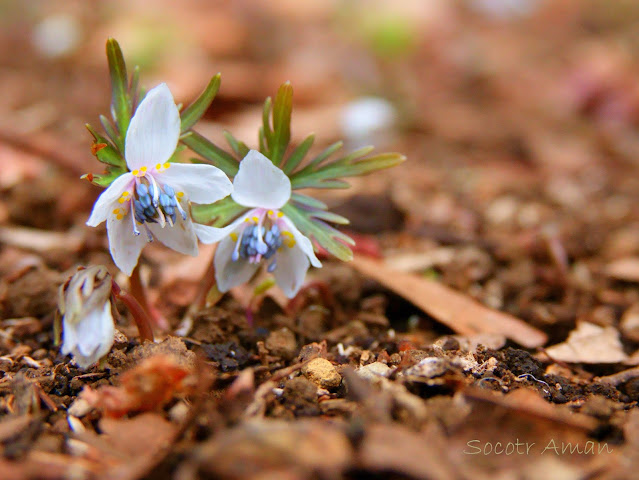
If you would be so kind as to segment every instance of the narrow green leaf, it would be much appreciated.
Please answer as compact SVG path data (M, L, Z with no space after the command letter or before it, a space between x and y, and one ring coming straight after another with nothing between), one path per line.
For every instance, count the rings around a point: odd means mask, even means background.
M139 86L140 68L136 65L133 70L130 81L129 86L129 92L130 98L133 98L136 93L137 93Z
M197 99L192 102L181 114L181 131L184 132L190 129L202 117L213 101L220 87L221 81L221 73L214 75L207 86Z
M181 136L181 141L194 152L200 155L209 163L219 168L229 176L234 177L239 168L239 162L230 154L196 132L191 130L185 135Z
M310 134L302 143L299 144L287 159L284 165L283 170L287 175L294 171L296 167L300 164L308 152L314 142L315 136L314 134Z
M112 91L111 106L112 114L117 126L119 134L123 139L126 134L132 113L132 108L128 91L128 80L125 61L122 52L118 43L114 38L108 38L106 45L106 50L111 82Z
M96 156L100 162L123 169L127 168L123 157L107 138L99 134L87 123L85 126L92 136L96 145L102 144L106 146L99 149L95 152Z
M81 177L82 179L86 179L90 181L94 184L101 187L106 188L116 179L127 171L120 169L114 169L111 167L107 167L107 172L103 174L86 174Z
M223 134L230 146L239 158L244 158L249 151L250 150L247 145L243 142L236 139L230 132L224 130Z
M292 189L312 188L325 189L345 189L351 187L348 182L341 180L327 180L312 177L313 173L308 176L299 178L291 179L291 185Z
M309 212L304 212L290 203L288 203L281 209L303 234L314 240L323 248L336 257L344 261L352 260L354 254L347 245L354 245L354 241L351 238L322 221L313 218Z
M217 227L222 227L227 225L239 215L247 209L233 201L231 197L226 198L213 204L193 204L191 207L191 214L194 221L198 223L211 225Z
M324 161L343 146L343 142L339 141L331 145L330 145L315 157L301 170L295 172L294 176L299 175L303 175L316 169L316 167Z
M314 211L312 215L313 217L332 223L340 225L346 225L350 223L348 219L340 215L330 212L322 210Z
M263 154L268 157L268 150L267 143L264 136L264 130L261 126L258 130L258 145L259 151Z
M266 156L270 158L270 149L272 142L273 132L270 125L270 116L272 105L272 101L271 97L267 97L264 103L262 114L262 125L263 133L266 143L267 147L262 152Z
M285 153L290 141L291 132L290 127L292 112L292 107L293 89L290 82L286 81L279 89L274 102L272 111L273 123L273 135L269 147L272 162L277 166L281 164Z
M293 192L291 196L291 201L300 204L301 206L310 208L312 209L325 210L329 207L325 203L312 197L305 195L299 193Z
M107 135L119 150L124 154L124 137L119 135L115 128L107 117L103 115L100 115L99 118L102 125Z
M361 155L366 153L366 149L361 149L343 158L339 159L316 170L311 172L304 170L299 172L291 177L292 188L343 188L347 183L337 179L347 177L364 175L375 171L392 167L402 163L406 159L403 155L396 153L385 153L376 155L365 159L357 160L356 156Z

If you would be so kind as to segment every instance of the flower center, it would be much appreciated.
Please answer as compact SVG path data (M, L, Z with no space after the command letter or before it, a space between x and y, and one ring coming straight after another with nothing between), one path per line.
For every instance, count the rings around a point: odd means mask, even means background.
M136 180L132 190L123 192L118 202L123 207L112 210L118 220L122 220L130 211L132 219L133 233L140 236L138 224L142 225L146 231L148 240L152 241L153 237L146 224L158 223L164 228L167 223L172 227L177 222L177 212L186 221L187 213L180 204L180 200L183 196L184 192L176 192L170 185L158 183L147 167L142 167L131 172ZM162 172L170 167L170 163L156 165L157 172Z
M230 234L232 240L236 242L235 248L232 254L232 262L241 259L247 260L251 263L260 263L263 259L268 260L272 259L267 268L268 272L273 272L277 266L275 254L283 245L291 248L296 244L292 234L285 230L285 224L281 219L283 215L281 212L258 210L254 216L245 219L245 223L240 230Z

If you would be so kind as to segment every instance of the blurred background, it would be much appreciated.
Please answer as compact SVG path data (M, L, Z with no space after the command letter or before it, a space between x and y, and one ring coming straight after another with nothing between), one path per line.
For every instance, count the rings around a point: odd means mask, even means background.
M548 231L561 238L569 259L600 253L610 258L639 252L638 180L639 59L639 5L636 1L556 0L307 0L166 1L2 0L0 10L0 222L58 230L82 224L99 189L76 179L81 173L101 171L90 153L91 138L83 124L99 125L98 114L109 112L109 81L104 48L107 37L118 39L130 67L140 65L142 84L148 88L166 80L179 103L190 103L215 73L222 72L222 89L197 129L224 146L223 129L255 147L263 100L288 79L294 86L293 143L315 131L317 149L343 138L348 149L372 143L382 150L400 151L408 156L405 166L355 181L352 190L319 194L334 208L351 218L353 231L362 233L409 232L383 244L389 248L425 248L432 243L495 241L501 245L530 245L529 236Z

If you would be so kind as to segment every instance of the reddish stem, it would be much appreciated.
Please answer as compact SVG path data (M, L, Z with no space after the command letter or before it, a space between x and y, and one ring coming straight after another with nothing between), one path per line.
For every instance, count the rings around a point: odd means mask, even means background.
M131 313L138 329L141 342L148 340L153 341L154 339L151 322L147 313L135 297L131 294L120 289L119 285L112 281L112 291L115 297L123 302Z

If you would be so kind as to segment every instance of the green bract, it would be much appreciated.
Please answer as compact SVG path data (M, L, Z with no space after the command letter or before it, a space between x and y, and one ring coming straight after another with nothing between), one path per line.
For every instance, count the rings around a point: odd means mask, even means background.
M334 154L343 147L341 141L329 146L313 158L306 160L306 156L314 141L314 135L310 135L287 155L290 144L293 88L287 81L280 88L273 102L269 97L265 102L263 112L263 123L259 131L259 151L290 177L292 189L311 188L348 188L349 184L342 178L362 175L397 165L404 161L405 157L398 153L384 153L369 156L374 147L365 147L346 155L334 158ZM306 195L294 193L282 210L304 235L315 240L317 244L341 260L351 260L353 255L349 245L355 245L352 239L334 228L331 224L343 225L349 223L347 219L328 211L324 203ZM202 157L201 161L216 166L232 177L237 174L240 160L246 156L250 148L226 131L225 136L234 155L219 147L192 130L182 135L181 141L192 150ZM229 198L210 205L194 205L191 210L194 221L219 227L227 225L246 209Z

